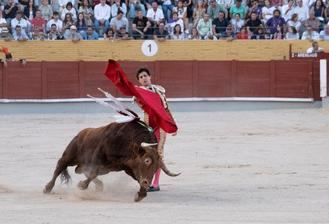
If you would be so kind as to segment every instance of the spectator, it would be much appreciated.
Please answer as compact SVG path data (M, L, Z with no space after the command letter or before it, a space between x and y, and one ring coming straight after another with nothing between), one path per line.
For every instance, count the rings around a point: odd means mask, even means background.
M261 8L258 4L258 0L253 0L251 3L251 7L249 8L248 17L250 18L252 13L255 13L256 14L258 19L261 19L262 17L262 6Z
M240 14L238 13L234 15L236 16L230 20L232 21L230 21L233 29L233 31L235 34L240 32L241 29L245 22L240 18Z
M236 36L237 39L244 40L249 39L250 33L247 28L246 26L243 26L240 31Z
M8 41L14 38L12 36L10 33L8 28L6 27L1 27L0 38L1 39Z
M127 16L130 21L132 21L136 18L138 11L141 11L143 16L147 15L146 14L146 10L144 4L142 4L140 0L129 0L129 11Z
M271 39L268 37L268 33L267 35L266 30L263 25L261 25L258 27L257 28L254 33L251 37L251 39L260 39L264 40L265 39Z
M282 26L278 25L277 28L276 32L273 34L273 39L280 39L280 40L285 38L284 27L285 26Z
M104 28L101 30L108 30L109 26L109 20L111 16L111 8L110 6L106 4L106 0L100 0L100 3L95 6L94 11L95 20L94 23L96 31L96 32L100 33L100 28Z
M225 9L223 5L217 4L216 0L211 0L209 1L209 5L207 11L207 12L211 20L213 20L218 17L219 13L219 12L223 12L224 13L224 17L227 18L227 10Z
M77 13L71 2L69 2L65 5L67 6L62 10L61 17L61 19L64 20L66 14L69 13L71 14L74 21L78 20L77 19ZM47 0L41 0L44 1L49 1Z
M307 26L305 31L303 32L302 37L301 39L304 40L319 40L320 38L319 33L312 28L311 26Z
M19 25L19 27L25 31L25 33L28 33L28 28L30 24L28 21L23 18L23 12L19 11L18 11L15 18L11 20L12 33L13 31L13 34L16 29L16 26Z
M262 9L262 18L265 25L266 23L273 15L273 13L275 9L275 7L271 6L270 1L271 0L265 0L265 5Z
M29 5L29 0L18 0L18 2L20 5L20 9L23 10Z
M75 24L75 22L73 20L71 13L67 13L65 16L65 19L63 21L63 29L62 31L64 32L69 29L70 29L71 26Z
M166 21L170 20L169 19L169 15L172 15L174 6L172 2L172 0L161 0L162 4L162 8L165 20Z
M153 34L154 39L159 41L163 41L167 39L169 39L169 34L167 30L165 29L165 25L164 21L160 21L162 22L159 22L159 28L154 31L154 36Z
M114 40L114 32L112 28L109 28L104 34L104 39L107 40Z
M281 14L280 10L277 9L273 11L273 17L272 17L267 21L266 26L270 29L270 33L273 34L277 32L277 27L280 26L284 26L286 23L283 17L281 17Z
M119 31L122 28L120 27L124 27L126 32L128 32L128 21L126 17L124 17L123 12L119 10L116 17L111 19L110 25L111 27L114 31L115 32Z
M286 20L284 21L288 21L292 16L294 12L293 3L294 5L294 0L288 0L288 3L282 6L281 10L281 14L284 19Z
M309 14L309 18L304 21L304 27L306 27L310 26L314 31L318 32L320 28L320 24L321 25L319 20L317 19L312 11L310 11Z
M123 12L123 17L124 15L124 18L127 13L127 7L125 3L123 1L119 0L114 0L114 2L111 7L111 14L112 18L116 17L119 11Z
M205 14L203 18L198 22L197 29L202 39L204 39L210 35L212 35L212 23L211 19L210 19L208 14Z
M46 37L44 31L39 29L39 27L32 27L31 38L33 40L44 40Z
M329 41L329 25L325 25L324 28L325 29L321 31L319 35L320 36L320 40L322 40Z
M301 22L299 20L298 14L294 13L291 18L287 23L288 27L294 27L297 31L299 34L301 27Z
M197 6L194 8L193 17L193 26L196 27L200 19L202 19L205 13L206 13L206 9L205 9L203 0L198 0Z
M188 38L190 40L201 40L201 36L200 36L196 27L193 27L191 31L191 33Z
M88 0L83 0L81 5L79 7L78 13L82 13L84 14L84 18L87 14L89 14L93 15L94 13L92 8L91 5Z
M231 41L235 39L235 35L233 31L232 25L229 24L226 28L224 33L222 33L222 35L217 39L222 39L226 40Z
M173 33L171 35L171 39L174 40L184 40L185 38L184 33L183 33L180 25L178 24L177 23L174 27Z
M59 3L59 0L53 0L49 1L51 2L51 7L53 12L60 12L62 10Z
M4 11L0 10L0 33L2 33L3 28L7 28L5 29L8 30L8 26L6 21L3 17L3 12Z
M96 27L94 25L93 19L92 21L93 14L89 13L85 14L84 15L85 24L88 26Z
M56 26L57 31L60 32L62 31L63 27L63 21L59 19L59 13L55 11L53 14L53 18L47 22L47 31L49 31L50 30L52 25L55 24Z
M29 0L28 4L29 5L25 7L23 11L25 17L30 21L32 21L32 20L35 16L37 8L37 7L34 6L34 2L33 0Z
M307 6L305 4L304 6L303 0L297 0L296 3L296 5L293 11L295 15L296 13L298 16L299 21L302 23L309 17L309 11Z
M234 15L238 13L240 14L242 19L245 19L247 15L247 8L243 5L241 4L242 0L236 0L236 4L231 7L230 10L230 18L233 18L233 14Z
M24 29L21 29L23 28L19 25L16 25L13 33L13 39L19 41L25 41L29 39Z
M320 48L318 44L318 42L314 41L312 43L312 47L310 48L308 48L306 52L309 54L314 53L319 53L324 52L323 48Z
M116 33L115 39L124 40L128 40L130 39L129 36L128 32L127 32L125 27L120 27L120 28Z
M38 29L38 31L41 32L45 33L45 30L46 22L42 17L40 10L37 10L36 13L35 19L34 17L31 22L32 27L32 31L33 29L35 33Z
M81 40L82 38L80 33L78 32L77 31L77 27L74 25L73 25L69 28L71 29L66 30L64 34L64 39L67 40L72 40L73 42L77 42Z
M299 38L299 34L297 30L294 26L289 26L288 28L288 32L286 34L285 39L290 40L299 40L300 36Z
M155 1L153 2L152 3L152 8L148 9L146 17L147 17L152 24L159 25L161 21L165 20L164 19L164 17L162 9L158 7L158 3Z
M326 7L322 0L316 0L314 5L310 7L310 12L314 14L314 15L320 22L324 22L324 18L326 17L325 14L325 9Z
M83 33L85 33L87 29L87 25L86 25L84 17L84 13L82 12L78 14L78 19L76 23L77 29L79 33L80 31L80 33L83 37Z
M47 36L47 39L50 40L62 40L63 38L63 37L59 31L57 30L59 30L57 26L56 27L56 23L52 23L54 24L51 24L50 30Z
M18 10L18 6L17 5L14 1L15 0L8 0L7 4L4 7L4 18L6 19L7 23L7 24L11 24L11 20L15 18Z
M48 21L52 18L53 12L52 7L49 5L48 0L41 0L41 5L39 7L39 11L40 9L43 18L47 21ZM65 15L66 14L63 14L63 19Z
M177 4L177 7L175 7L174 6L173 11L177 13L179 19L180 19L184 22L184 26L181 26L181 28L183 31L188 28L188 24L187 11L187 6L186 8L183 4L183 1L181 0L179 0Z
M218 17L213 20L212 23L212 34L214 35L219 39L222 34L226 31L226 28L229 24L228 20L225 17L225 15L223 11L219 11L218 16Z
M94 31L93 27L89 26L88 25L86 32L85 32L82 34L83 40L98 40L99 38L98 34L96 34L98 33Z
M68 2L72 2L70 3L74 6L76 6L76 0L58 0L58 5L59 3L60 9L59 11L62 15L62 11L66 8Z
M247 28L251 33L255 33L255 32L262 23L260 19L256 17L258 16L257 15L254 11L252 14L251 12L251 18L247 20L246 24L245 24Z
M134 39L144 39L152 35L151 24L145 16L144 16L142 11L140 10L137 11L137 15L134 19L132 25L132 34Z
M182 19L180 18L178 18L178 14L175 10L172 15L172 19L169 20L167 24L169 34L172 35L174 32L174 28L177 24L181 26L181 30L184 30L184 23Z

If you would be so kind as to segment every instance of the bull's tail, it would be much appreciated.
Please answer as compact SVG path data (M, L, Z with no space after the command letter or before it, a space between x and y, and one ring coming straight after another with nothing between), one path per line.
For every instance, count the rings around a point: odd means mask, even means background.
M68 171L67 168L65 169L61 172L60 180L61 178L61 183L68 184L70 182L71 178L71 176L70 176Z

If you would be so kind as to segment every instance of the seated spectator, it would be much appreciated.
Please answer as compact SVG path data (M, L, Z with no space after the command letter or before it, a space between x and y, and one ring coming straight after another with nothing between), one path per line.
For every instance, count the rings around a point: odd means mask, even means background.
M297 0L296 3L296 5L293 11L295 12L293 13L298 15L298 19L302 24L309 16L309 10L307 5L304 5L303 0ZM297 27L296 29L298 30Z
M319 35L320 36L320 40L323 40L328 41L329 39L329 25L325 25L324 28L325 29L321 31Z
M119 12L120 11L121 11L124 17L127 13L127 7L125 3L123 2L125 1L118 0L114 0L114 2L111 6L111 14L112 18L116 17Z
M222 39L226 40L231 41L235 39L235 34L234 34L232 26L229 24L226 28L225 32L221 34L221 36L217 39Z
M44 40L46 37L44 31L39 29L39 27L33 27L32 30L31 35L31 39L34 40Z
M314 41L312 43L312 47L307 49L306 53L307 52L309 54L313 53L317 53L324 52L323 48L320 48L318 44L318 42Z
M115 36L115 39L124 40L128 40L130 39L129 36L128 32L126 31L127 29L123 26L124 27L120 27L119 31L118 29Z
M47 36L47 39L50 40L63 40L64 38L59 31L55 23L51 24L50 30Z
M87 26L85 22L84 15L82 12L78 14L78 19L76 23L77 28L78 32L80 32L81 35L86 32L87 28Z
M251 6L248 11L248 18L250 18L252 13L255 13L258 19L261 19L262 17L262 7L259 6L258 1L259 0L252 0L251 5Z
M63 20L62 22L59 18L59 14L58 12L54 12L53 15L52 19L47 22L47 31L49 31L50 30L52 25L55 24L56 26L57 31L61 32L63 28Z
M114 32L112 28L109 28L104 34L104 39L107 40L114 40L114 36L115 36Z
M90 13L86 13L88 14L84 14L84 17L85 23L88 27L89 26L95 27L94 24L92 17L93 19L93 15Z
M73 25L69 28L71 29L67 29L64 34L64 39L67 40L72 40L73 42L77 42L81 40L82 40L81 34L78 32L77 31L77 27L74 25Z
M23 12L25 17L26 18L30 21L32 21L32 20L35 16L37 8L37 7L34 6L34 0L29 0L28 3L29 4L25 7L24 8Z
M245 40L249 39L249 36L251 36L250 32L247 28L246 26L243 26L240 31L236 36L236 38L241 40Z
M154 32L154 35L153 36L155 40L162 41L169 39L169 34L167 30L165 29L165 25L164 21L161 21L159 24L158 30L157 28Z
M319 40L320 38L319 33L317 31L313 30L314 29L310 26L307 26L305 31L303 32L302 37L301 39L304 40Z
M321 24L319 20L317 19L312 11L310 11L309 14L309 18L304 21L304 27L306 27L310 26L314 31L319 32L320 26Z
M133 21L132 26L132 34L134 39L145 39L148 35L152 35L151 24L145 16L143 16L143 13L140 9L139 11L138 9L137 14Z
M270 4L270 0L265 0L265 5L262 9L262 18L265 25L266 23L273 15L273 13L276 8Z
M293 26L289 26L288 28L288 32L286 34L286 38L284 39L291 40L299 40L300 37L298 32L296 28Z
M46 22L42 17L41 12L40 10L36 10L36 14L35 18L33 18L31 22L32 28L32 30L38 29L39 31L44 33L45 31Z
M185 38L184 33L183 33L180 25L178 24L177 23L174 27L173 33L171 35L171 39L174 40L184 40Z
M71 2L73 6L76 6L77 5L76 2L81 0L58 0L58 3L60 7L59 12L62 12L66 7L68 2Z
M213 35L212 30L212 23L211 19L210 19L208 14L205 14L203 18L200 20L199 21L198 26L197 24L197 29L202 39L205 39L207 36L212 35Z
M53 10L51 6L49 5L48 0L41 0L41 5L39 7L39 11L40 9L43 18L47 21L48 21L52 18L53 14ZM65 17L65 13L63 13L63 18Z
M4 18L6 19L7 23L7 24L11 24L11 20L15 18L19 8L18 9L18 4L15 3L15 0L8 0L6 5L4 7Z
M230 10L230 18L233 18L233 14L234 15L238 13L240 14L242 19L246 19L247 15L247 8L243 5L241 4L242 0L236 0L236 4L231 7Z
M182 19L180 18L178 18L178 14L175 10L172 14L172 18L170 19L169 20L167 24L168 31L171 36L174 32L174 28L177 24L181 26L181 30L184 30L184 23Z
M99 34L98 36L97 32L94 31L93 27L89 26L88 25L86 32L83 32L82 34L83 40L98 40L99 38Z
M6 27L2 27L1 30L0 35L0 39L2 39L8 41L13 39L12 35L10 33L8 28Z
M196 27L193 27L191 31L191 33L188 37L189 40L201 40L201 36L200 36Z
M183 5L183 0L179 0L177 4L177 5L178 6L173 8L173 12L176 12L177 14L178 19L181 19L183 22L184 26L181 26L182 31L184 31L188 26L187 9L187 7Z
M164 16L165 21L168 21L169 19L169 15L172 15L174 6L173 2L170 0L162 0L163 4L162 2L162 8Z
M294 5L294 0L288 0L288 3L282 6L281 10L281 14L283 18L284 18L286 22L287 21L291 18L294 13L294 8L293 3Z
M227 18L227 11L223 5L217 3L216 0L210 0L209 3L209 5L207 9L207 13L209 16L211 20L213 20L217 18L219 14L219 12L223 12L224 14L224 18Z
M240 18L240 14L238 13L234 15L236 16L235 17L231 19L230 23L231 23L233 30L234 33L239 33L242 27L244 26L245 22L245 21Z
M228 20L225 17L225 16L224 12L220 11L219 10L218 17L213 20L212 23L212 34L216 36L218 40L220 38L222 34L226 31L226 28L229 24Z
M63 33L67 31L65 30L69 30L72 25L75 25L75 21L74 23L71 13L67 13L65 16L65 19L63 21L63 27L62 31Z
M8 26L6 21L3 17L3 12L4 11L0 10L0 33L1 33L3 28L7 28L5 29L8 30Z
M255 32L252 34L251 39L256 39L256 40L260 39L264 40L266 39L270 39L270 37L267 33L265 27L262 25L260 25L260 26L256 28Z
M284 26L282 26L278 25L277 28L276 32L273 34L273 39L284 39L285 37Z
M92 8L90 2L89 4L89 0L83 0L81 5L80 6L78 10L78 13L83 13L85 17L88 13L89 14L93 15L94 13L93 9Z
M144 4L142 4L140 0L129 0L129 10L127 16L129 21L133 21L136 18L138 11L141 11L143 16L147 15L146 14L146 10ZM167 0L169 1L171 0Z
M277 9L273 11L273 17L272 17L267 21L266 26L270 29L270 33L273 34L277 32L277 27L280 26L284 26L286 23L283 17L281 17L281 14L280 10Z
M310 12L321 22L324 22L324 18L326 17L325 15L325 11L326 7L323 1L321 0L316 0L314 6L313 4L310 8Z
M300 21L299 20L298 14L294 13L291 18L287 23L288 27L294 27L297 31L299 33L301 28L301 24L302 25Z
M120 27L124 27L126 32L128 32L128 28L129 24L127 19L124 15L122 11L118 11L117 16L111 19L110 25L111 27L114 31L115 32L119 31L122 28Z
M67 6L62 10L61 15L61 19L64 20L66 14L69 13L71 14L74 21L78 20L77 19L77 13L71 2L69 2L65 5ZM44 0L42 1L46 1L48 0Z
M101 33L100 30L101 27L103 31L108 29L110 25L109 23L109 19L111 16L111 8L110 6L106 4L106 0L100 0L100 3L95 6L94 11L94 15L95 19L94 23L96 31L96 32Z
M160 22L164 21L164 17L162 9L158 7L158 3L155 1L153 1L152 4L152 8L148 9L146 17L147 17L150 22L156 26L159 26Z
M25 41L29 39L24 29L21 29L23 28L19 25L16 25L13 33L13 39L19 41Z
M15 18L11 20L12 33L13 31L13 34L16 29L16 27L19 23L19 27L25 31L26 34L28 32L28 28L30 24L28 21L23 18L23 12L19 11L18 11Z
M245 26L246 24L247 30L248 28L251 33L255 33L255 32L262 23L260 19L256 17L258 16L257 15L254 11L253 13L252 11L250 19L247 20Z
M197 5L194 9L193 16L193 26L196 27L200 19L202 19L204 15L206 12L206 11L203 0L198 0Z

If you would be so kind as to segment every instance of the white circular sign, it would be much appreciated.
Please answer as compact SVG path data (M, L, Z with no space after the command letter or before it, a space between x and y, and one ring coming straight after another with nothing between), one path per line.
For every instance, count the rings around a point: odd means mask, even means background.
M142 53L146 56L150 57L156 55L157 51L158 51L158 47L157 43L153 40L148 40L144 41L141 47Z

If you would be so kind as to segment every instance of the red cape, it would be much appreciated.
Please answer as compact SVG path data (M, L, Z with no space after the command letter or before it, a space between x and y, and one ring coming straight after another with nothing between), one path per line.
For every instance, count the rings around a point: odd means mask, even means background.
M140 104L142 108L149 116L149 124L152 128L156 129L159 127L168 133L175 133L177 130L177 126L170 114L166 111L158 94L144 89L136 86L130 82L121 67L117 62L113 60L109 60L107 68L105 74L113 83L119 91L123 94L127 96L135 96Z

